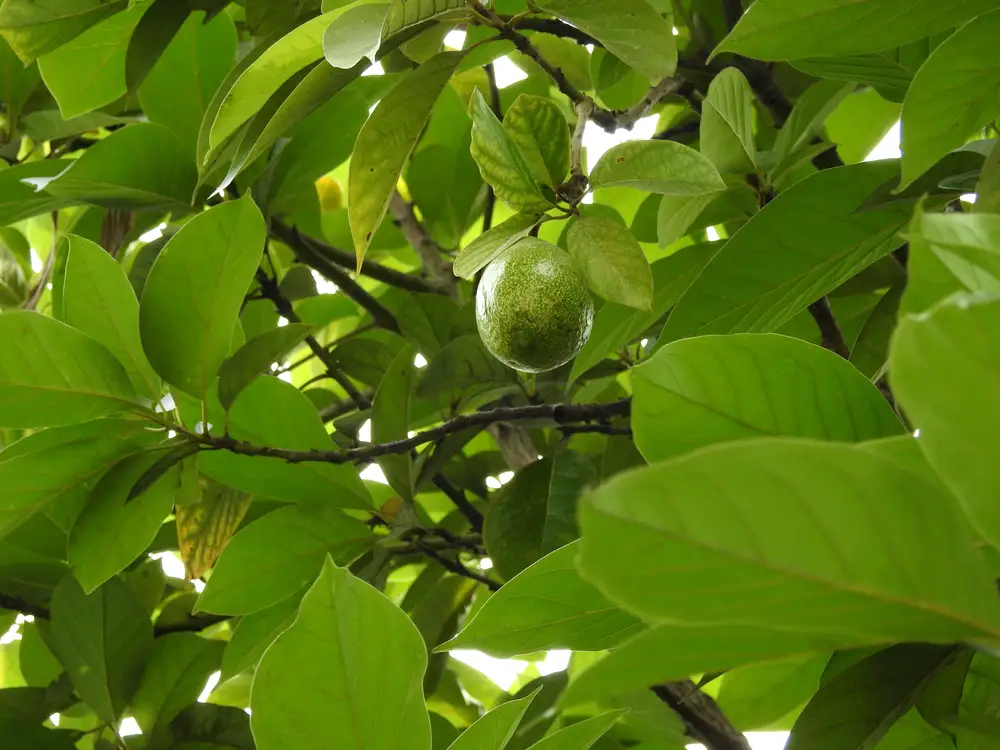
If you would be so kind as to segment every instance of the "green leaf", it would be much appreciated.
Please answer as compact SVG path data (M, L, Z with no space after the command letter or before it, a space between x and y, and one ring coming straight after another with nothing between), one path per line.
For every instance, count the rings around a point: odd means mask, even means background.
M471 153L479 168L483 179L493 187L496 197L503 201L514 210L527 214L539 214L550 208L553 202L543 189L543 184L536 177L531 163L511 134L505 129L477 89L473 94L470 103L470 112L473 120Z
M457 304L452 300L440 294L426 293L409 296L400 306L397 317L403 336L417 344L422 350L432 354L439 352L450 340L454 321L459 312Z
M570 137L569 124L559 107L547 98L522 93L507 110L503 118L503 127L527 163L535 180L554 188L562 184L570 168Z
M45 183L74 163L69 160L54 159L27 163L0 170L0 222L8 224L65 207L73 202L37 189L32 181Z
M460 12L463 7L467 5L467 0L393 0L385 19L382 34L383 41L405 34L419 25L435 19L442 19L453 15L457 17L466 15Z
M864 375L875 382L884 374L889 354L889 342L896 325L900 303L905 287L901 285L895 285L886 292L866 320L852 348L850 362Z
M712 162L705 156L684 145L670 141L650 140L624 142L613 147L604 154L593 169L589 179L593 189L621 186L666 195L699 195L725 190L726 186Z
M350 508L371 509L371 503L367 491L353 466L316 462L288 463L281 459L238 455L222 451L213 451L200 455L200 467L205 474L226 485L249 493L285 501L324 504L332 508ZM311 401L293 386L273 377L260 377L244 390L236 400L230 412L229 425L231 436L255 445L296 450L333 450L333 443Z
M86 595L74 578L67 575L55 590L52 600L49 645L66 670L77 694L106 722L113 723L119 718L138 687L147 657L153 645L153 629L147 613L126 585L115 577L90 595Z
M149 123L138 123L118 130L89 148L63 172L43 186L47 192L68 202L86 202L126 210L170 210L182 212L189 208L191 194L195 186L196 171L189 155L173 135L164 127Z
M622 711L616 711L598 715L575 723L547 736L540 741L531 746L531 750L589 750L611 727L626 712Z
M946 492L909 470L850 446L804 440L762 438L721 445L615 477L581 500L580 517L583 538L579 563L584 576L614 600L655 621L752 625L835 635L849 641L952 640L989 637L1000 625L1000 607L988 591L993 586L973 545L968 524ZM934 541L918 530L934 528ZM883 552L891 539L891 557Z
M146 422L106 419L78 425L52 428L33 433L6 447L0 455L0 534L5 534L39 510L67 505L79 511L94 483L109 468L126 456L143 451Z
M902 644L877 653L852 666L821 686L795 723L787 744L788 750L830 750L842 748L874 748L897 720L911 708L930 679L954 658L956 650L954 646L935 646L923 644Z
M104 345L122 363L137 393L156 401L160 394L160 380L153 371L142 348L139 332L139 308L134 292L121 265L99 245L76 235L67 235L60 252L65 253L65 268L63 282L62 320Z
M654 282L652 312L645 312L613 303L604 304L596 314L590 338L574 361L569 379L571 383L602 360L638 338L669 311L711 259L718 246L703 244L683 249L651 265Z
M0 360L0 425L22 429L78 423L134 407L135 393L124 369L109 351L92 339L62 323L34 312L13 310L0 314L0 341L4 341L6 353ZM47 352L48 356L39 358L37 352Z
M859 0L848 3L836 0L759 0L743 14L735 27L713 53L732 52L767 61L880 52L951 28L995 8L991 0L963 0L945 6L934 0Z
M168 472L133 502L128 502L129 492L138 479L163 453L145 453L124 459L101 478L92 491L70 534L68 548L68 558L74 574L88 595L139 558L154 539L161 525L172 510L179 479L178 472Z
M972 649L967 647L953 650L952 657L934 673L921 692L916 701L916 708L920 714L929 724L943 731L948 731L948 726L960 713L965 684L968 677L972 661L976 652Z
M832 352L799 339L771 334L739 334L726 336L703 336L670 343L633 370L633 394L632 426L636 445L650 464L716 443L761 436L785 436L856 442L901 434L903 425L878 389L848 362Z
M545 556L515 576L487 601L460 633L436 650L477 649L501 659L551 649L571 649L575 651L599 651L611 648L640 631L642 624L632 616L616 608L597 590L581 579L574 564L581 544L574 542Z
M172 0L153 0L133 31L129 40L125 61L125 78L127 91L136 92L185 23L192 11L187 3L177 3Z
M316 17L296 27L269 46L231 81L218 109L210 128L208 143L212 148L218 147L259 110L276 90L291 77L323 56L322 38L326 29L341 13L335 12Z
M242 708L196 703L185 707L170 725L166 747L195 748L199 750L255 750L254 738L251 731L249 718Z
M791 64L797 69L815 77L866 84L875 88L882 97L888 101L902 103L916 69L908 68L899 58L897 49L886 53L830 57L807 58L795 61Z
M79 36L40 58L38 64L42 79L58 103L63 119L69 119L112 103L126 94L126 54L130 38L148 6L142 5L113 15L90 28ZM88 76L80 76L81 70L88 70Z
M372 536L363 523L331 508L301 506L281 508L250 524L237 533L221 556L196 606L199 611L236 615L253 613L272 606L315 580L328 554L339 564L348 565L371 544Z
M902 119L902 170L900 189L909 185L950 151L963 145L969 137L981 130L996 115L996 90L1000 83L1000 66L991 43L1000 31L1000 10L984 15L960 29L935 49L917 72L903 102Z
M259 750L273 750L290 747L356 747L371 750L430 750L430 727L421 688L427 657L420 634L402 611L380 593L327 559L319 578L305 596L295 623L270 646L257 668L251 696L253 734Z
M302 588L294 594L265 609L241 617L223 655L221 680L224 681L256 666L268 646L294 622L304 591Z
M0 309L12 307L19 307L24 302L28 295L25 276L21 266L16 258L4 247L0 247Z
M1000 149L995 144L984 162L975 191L977 198L974 210L978 213L995 213L1000 212Z
M217 640L206 639L192 633L173 633L160 637L155 640L140 683L130 703L131 714L144 733L152 733L155 728L167 726L188 704L195 702L203 690L210 674L216 671L220 664L225 644Z
M818 81L809 87L797 100L788 119L779 131L773 148L775 165L769 171L773 179L778 179L796 164L803 149L810 148L810 142L821 130L828 117L851 92L855 86L838 81Z
M568 450L561 450L552 457L535 462L520 470L491 503L484 527L483 538L498 573L505 579L510 579L548 553L576 539L578 535L575 516L576 500L587 486L594 482L595 473L587 458Z
M698 196L678 196L664 195L659 200L656 229L658 243L661 248L668 247L686 234L692 225L709 205L723 194L721 193L706 193Z
M925 244L965 288L973 292L1000 293L1000 217L990 214L929 214L918 210L910 226L909 239L914 243Z
M24 106L38 86L41 80L37 65L26 65L16 54L5 40L0 42L0 99L4 102L7 109L6 115L9 121L16 123Z
M490 711L466 729L450 747L449 750L503 750L514 734L521 720L538 691L536 691L524 698L506 701Z
M640 245L628 229L616 221L595 217L583 217L573 223L568 232L567 239L568 251L582 271L592 291L608 301L647 311L651 310L653 295L653 278L651 268Z
M740 173L753 171L756 165L756 148L753 133L753 94L749 84L741 72L735 68L726 68L711 81L703 106L700 136L701 152L713 162L719 171Z
M219 86L233 66L237 45L237 37L233 21L227 13L219 14L206 24L197 12L189 16L147 76L138 91L138 98L149 120L168 128L190 154L196 152L200 126L209 109L209 102L214 102L213 93L224 88Z
M295 323L290 323L284 326L272 329L248 341L221 365L219 371L218 400L227 411L240 393L261 375L268 374L273 363L281 360L291 350L299 344L314 330L313 326Z
M461 278L470 279L479 271L519 240L526 237L539 220L535 214L518 213L481 234L460 251L453 268L455 275Z
M127 7L126 0L71 0L54 5L40 4L34 0L7 0L0 9L0 33L23 61L28 64L38 57L63 45L103 19Z
M821 654L750 665L726 672L717 699L720 708L733 724L741 730L766 729L806 703L816 692L821 675L829 660L829 655Z
M443 52L424 63L384 96L361 130L357 140L351 162L348 185L348 210L359 270L365 254L385 214L405 163L411 154L438 98L462 57L462 53Z
M195 502L178 503L175 509L177 542L181 559L184 563L188 579L202 578L215 563L230 541L249 508L252 498L248 495L208 479L200 478L200 491Z
M366 4L352 7L332 21L323 33L323 51L326 61L334 68L349 69L366 58L374 64L379 46L383 23L390 6L386 4Z
M154 368L168 383L191 395L203 397L230 350L233 332L246 293L259 263L266 234L263 218L250 196L211 208L189 221L168 242L157 258L146 281L140 306L140 327L144 348Z
M670 23L661 16L647 0L623 0L612 7L602 0L542 0L534 4L543 11L561 17L576 27L598 39L612 54L654 81L673 75L677 65L677 47Z
M371 419L371 436L374 443L379 444L405 439L409 430L412 398L415 385L415 349L411 343L402 348L386 371L380 382L373 401ZM377 460L391 487L405 499L412 500L416 475L412 456L408 454L383 456Z
M820 297L829 292L890 251L893 235L909 219L909 212L904 206L887 206L876 209L857 211L874 188L892 179L897 170L893 162L866 163L823 171L799 182L783 192L749 220L738 233L725 244L683 296L666 323L660 339L662 343L691 336L717 333L774 331Z
M914 427L920 431L918 441L932 465L958 497L964 509L981 534L994 545L1000 544L1000 516L995 501L999 480L988 468L990 426L1000 411L1000 396L992 385L1000 369L996 356L1000 324L1000 300L962 295L952 298L922 315L905 317L900 321L891 345L890 359L893 389Z

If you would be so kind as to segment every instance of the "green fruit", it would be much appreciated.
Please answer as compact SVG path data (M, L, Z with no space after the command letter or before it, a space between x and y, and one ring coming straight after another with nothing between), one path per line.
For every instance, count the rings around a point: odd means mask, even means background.
M552 244L533 238L520 241L487 266L479 285L476 298L476 314L480 337L489 351L506 365L523 372L542 372L564 365L582 349L590 334L594 311L592 298L585 281L568 254Z

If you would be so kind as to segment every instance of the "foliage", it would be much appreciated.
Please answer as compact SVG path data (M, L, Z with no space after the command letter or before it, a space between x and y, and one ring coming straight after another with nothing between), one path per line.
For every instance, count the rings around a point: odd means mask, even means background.
M1000 475L994 465L1000 408L1000 69L995 52L1000 14L991 0L64 0L2 0L0 21L0 633L0 746L48 750L529 750L677 750L695 741L712 750L747 750L746 730L788 730L793 750L973 750L1000 746ZM593 328L571 362L528 376L497 361L480 340L475 291L518 248L544 247L579 280L574 298L521 299L524 284L505 289L508 299L550 310L593 301ZM466 648L522 663L520 676L502 687L458 658ZM901 119L901 157L863 160ZM566 332L552 313L542 360L554 362ZM503 323L529 346L542 340L523 318ZM568 670L551 673L540 663L552 652L569 653ZM179 557L187 577L165 575Z

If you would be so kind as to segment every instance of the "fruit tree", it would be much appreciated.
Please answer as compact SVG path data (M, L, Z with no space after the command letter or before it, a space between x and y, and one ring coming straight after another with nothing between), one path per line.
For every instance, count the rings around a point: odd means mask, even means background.
M696 743L715 750L970 750L1000 748L1000 129L1000 2L981 0L0 0L0 749L24 750L672 750Z

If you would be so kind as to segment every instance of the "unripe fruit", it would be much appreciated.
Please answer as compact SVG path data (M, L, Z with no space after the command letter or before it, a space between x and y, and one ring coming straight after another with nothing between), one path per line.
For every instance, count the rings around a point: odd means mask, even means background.
M526 238L517 243L487 266L479 285L476 298L476 316L480 336L487 349L498 359L514 369L525 372L542 372L561 366L576 356L589 337L594 313L593 301L585 280L568 254L552 244L533 238Z
M335 179L328 176L323 176L317 180L315 184L319 199L321 210L325 212L337 210L343 207L343 192L340 183Z

